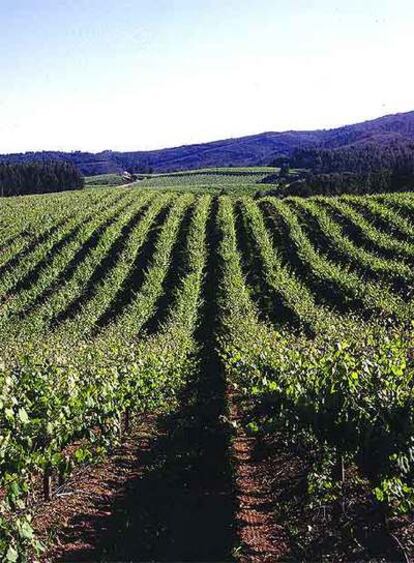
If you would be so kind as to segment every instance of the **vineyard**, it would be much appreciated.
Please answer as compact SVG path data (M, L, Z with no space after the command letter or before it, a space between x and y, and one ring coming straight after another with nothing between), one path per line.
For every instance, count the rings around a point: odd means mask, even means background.
M196 193L208 193L212 195L225 193L226 194L251 194L261 187L258 183L269 174L269 168L224 168L220 169L201 170L154 175L144 177L139 183L140 187L149 189L182 191Z
M96 189L1 200L0 207L0 336L2 343L0 376L0 559L9 562L41 559L50 547L38 530L39 504L45 512L75 473L88 466L104 463L143 420L170 419L170 458L157 468L164 492L180 491L171 501L190 513L177 534L171 520L155 532L154 518L147 516L152 545L140 545L142 560L287 560L318 560L324 557L406 559L414 552L409 525L414 508L414 379L412 331L414 273L414 196L410 194L331 198L253 198L246 194L262 172L247 175L241 194L220 195L220 177L209 191L209 175L194 176L194 190L180 190L181 175L164 177L157 194L155 178L141 181L136 187ZM137 534L133 515L120 540L104 553L111 560L133 560L127 548ZM254 490L248 489L247 466L239 452L242 448L267 471L267 480L256 477ZM277 520L269 534L284 526L286 535L268 536L259 523L270 515ZM251 500L266 486L267 516ZM160 499L152 498L152 517ZM135 512L144 500L136 496ZM237 176L227 185L236 189ZM251 502L251 515L242 516ZM147 521L135 518L142 528Z

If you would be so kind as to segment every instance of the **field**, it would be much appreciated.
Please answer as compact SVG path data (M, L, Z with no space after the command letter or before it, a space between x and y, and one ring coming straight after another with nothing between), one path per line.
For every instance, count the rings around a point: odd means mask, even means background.
M200 168L193 170L186 170L174 172L155 174L153 174L154 177L171 176L182 176L207 175L223 174L226 175L239 175L243 174L250 175L260 174L258 175L266 174L277 171L278 169L267 166L252 166L248 167L230 167L208 168Z
M256 183L267 174L259 173L252 173L241 176L240 174L216 173L217 174L207 173L199 174L191 173L186 174L181 174L157 176L153 176L140 181L138 185L142 188L161 190L171 190L198 193L202 192L213 194L225 193L229 194L240 193L252 194L263 186Z
M135 184L141 188L163 190L170 190L197 193L203 193L218 194L222 193L231 194L238 194L242 193L253 194L258 190L268 188L257 182L278 169L266 167L239 168L216 168L160 174L148 174L138 175L139 179ZM94 176L86 178L86 186L119 186L122 182L121 176L113 174Z
M377 196L296 199L252 198L260 170L244 177L216 174L178 174L144 180L134 186L0 200L0 336L3 344L0 370L0 555L5 561L33 560L33 549L41 557L99 560L290 560L405 560L414 554L411 518L414 506L414 380L412 335L414 239L414 195L408 194ZM96 488L75 505L70 501L84 472L113 467L116 474L134 472L119 453L130 443L143 471L121 498L105 497L105 510ZM94 511L106 515L105 523L81 516L92 495L97 498ZM60 511L64 514L53 533L43 522ZM145 429L145 454L135 451ZM105 529L104 539L88 532Z
M86 177L85 180L85 185L88 187L111 187L116 186L123 185L125 182L121 175L113 173L115 174L104 174Z

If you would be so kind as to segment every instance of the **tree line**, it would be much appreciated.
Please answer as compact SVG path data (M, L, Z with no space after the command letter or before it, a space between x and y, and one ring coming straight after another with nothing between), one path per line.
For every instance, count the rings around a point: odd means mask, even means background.
M292 167L297 168L311 169L314 173L322 173L345 172L364 173L375 172L379 170L393 170L397 168L414 168L414 143L405 139L382 142L378 139L334 149L315 148L311 149L297 149L289 160Z
M364 194L409 191L414 190L414 142L403 139L395 139L391 140L381 138L334 149L319 148L305 149L297 149L291 157L279 157L271 163L286 168L292 167L301 170L289 175L279 175L279 182L269 182L279 184L279 190L272 189L272 193L281 196L300 196L353 194L360 195Z
M71 162L57 161L44 162L12 163L0 163L0 196L11 196L46 193L80 189L84 186L84 180L78 169Z
M361 173L345 172L321 174L315 174L311 172L304 172L293 175L294 180L290 182L285 178L271 182L278 186L270 190L257 192L256 197L262 197L269 194L280 197L296 196L305 197L316 195L334 196L344 194L359 195L411 191L414 189L414 170L394 169L396 170L380 170L375 172Z
M325 174L314 174L310 173L295 181L280 190L279 194L286 196L297 196L306 197L314 195L333 195L350 194L357 195L406 191L413 185L412 182L404 183L389 170L384 170L375 172L361 173L346 172Z

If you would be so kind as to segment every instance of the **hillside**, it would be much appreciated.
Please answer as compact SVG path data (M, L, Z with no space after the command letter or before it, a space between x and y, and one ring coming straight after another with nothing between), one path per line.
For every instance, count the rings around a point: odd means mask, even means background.
M8 161L19 162L30 160L68 160L77 165L83 174L90 175L119 172L125 169L130 169L136 172L163 172L201 168L217 167L266 165L278 156L291 156L295 150L316 148L331 149L347 146L351 144L369 142L369 146L385 145L397 141L401 143L414 140L414 112L391 115L360 123L327 130L303 131L268 132L244 137L149 151L124 152L104 151L99 153L77 152L67 153L55 151L18 154L0 155L0 162Z

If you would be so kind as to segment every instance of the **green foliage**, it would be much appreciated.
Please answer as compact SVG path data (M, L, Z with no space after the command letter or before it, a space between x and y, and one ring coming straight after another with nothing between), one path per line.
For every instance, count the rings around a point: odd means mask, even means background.
M98 174L100 175L88 176L85 179L85 187L110 187L119 186L123 185L127 183L121 174Z
M414 472L414 450L413 373L410 360L413 346L412 331L401 328L388 329L378 323L361 325L359 329L344 333L340 326L320 333L314 338L277 332L259 320L244 281L238 256L231 202L223 199L220 217L223 239L220 251L224 263L223 310L222 356L228 376L238 390L267 406L267 410L289 433L293 441L304 432L309 433L328 452L335 452L359 464L370 478L374 494L391 508L401 511L412 509L412 480ZM329 462L315 467L308 492L330 494L336 487Z
M218 266L215 275L219 305L218 350L227 383L259 407L246 429L253 435L283 427L292 442L307 440L317 452L308 479L308 494L315 504L340 498L342 487L339 464L356 464L369 481L373 497L390 511L407 512L414 507L414 391L412 309L411 293L414 232L410 219L414 198L407 194L385 197L302 200L221 196L164 190L160 193L138 187L126 190L112 189L4 200L0 208L0 430L0 560L26 561L42 548L35 537L29 500L34 475L67 476L74 466L99 460L123 439L126 417L139 418L143 413L176 408L182 390L198 368L200 343L196 340L208 253L218 253ZM159 321L160 304L167 289L172 297ZM268 294L258 297L254 279L260 279ZM325 300L320 296L328 286L332 294ZM268 315L272 306L285 316ZM404 286L404 291L393 291L396 282ZM145 331L151 320L157 329ZM130 288L136 275L140 282Z
M189 191L194 193L229 194L252 194L258 189L258 182L268 174L269 169L263 168L230 168L226 169L211 169L155 175L148 176L138 182L139 187L160 190Z
M52 192L59 192L67 190L76 190L84 187L84 181L79 171L74 164L66 161L45 161L41 162L13 163L8 162L4 163L0 163L0 196L13 196L29 194L38 194Z

